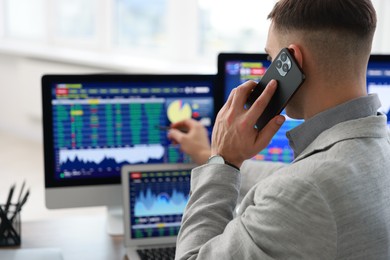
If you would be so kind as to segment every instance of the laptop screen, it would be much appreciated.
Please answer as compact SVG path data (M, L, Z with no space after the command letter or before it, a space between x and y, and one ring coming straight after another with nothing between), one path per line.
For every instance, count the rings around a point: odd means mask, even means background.
M154 238L163 237L170 237L177 236L179 231L182 217L184 210L189 198L190 186L190 179L191 169L179 169L177 170L145 171L141 172L129 172L128 180L129 192L130 230L132 239Z

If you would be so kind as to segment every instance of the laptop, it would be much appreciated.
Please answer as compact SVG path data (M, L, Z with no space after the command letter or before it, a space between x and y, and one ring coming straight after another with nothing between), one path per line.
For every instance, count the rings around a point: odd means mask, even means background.
M190 186L190 180L191 170L197 165L184 163L178 164L150 164L128 165L123 166L121 171L122 179L124 210L124 230L126 251L128 259L174 259L177 235L179 231L184 210L189 198Z

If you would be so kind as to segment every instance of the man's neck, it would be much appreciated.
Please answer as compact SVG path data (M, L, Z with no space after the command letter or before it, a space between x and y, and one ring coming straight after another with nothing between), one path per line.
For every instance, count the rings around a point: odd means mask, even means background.
M312 90L313 93L308 94L312 97L305 100L304 115L304 119L306 120L316 115L317 114L357 98L362 97L367 95L366 86L366 82L362 82L354 79L355 80L345 80L334 82L330 85L328 81L317 81L321 83L316 85Z

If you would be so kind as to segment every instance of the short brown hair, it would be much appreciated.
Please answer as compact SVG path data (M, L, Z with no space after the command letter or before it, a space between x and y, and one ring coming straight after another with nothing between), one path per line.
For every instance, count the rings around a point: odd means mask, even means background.
M275 28L282 31L287 30L335 30L343 33L347 32L363 38L368 37L372 37L375 31L377 19L375 10L370 0L280 0L275 5L268 17L274 22Z
M368 62L369 55L371 51L372 43L377 21L375 10L370 0L279 0L267 18L271 19L275 30L279 32L280 40L282 44L287 46L299 37L304 45L311 50L316 63L322 71L329 71L330 76L336 73L342 74L347 67L342 65L346 63L353 64L364 64Z

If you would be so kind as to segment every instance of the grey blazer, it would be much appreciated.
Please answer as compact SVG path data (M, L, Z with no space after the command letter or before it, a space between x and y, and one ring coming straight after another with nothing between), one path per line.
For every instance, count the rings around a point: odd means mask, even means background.
M292 164L287 165L248 161L243 166L240 172L227 165L203 165L193 170L191 184L191 196L184 215L177 243L176 259L390 259L390 138L385 116L371 116L365 118L343 122L321 133L295 160ZM244 196L236 216L234 212L240 195Z

